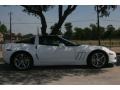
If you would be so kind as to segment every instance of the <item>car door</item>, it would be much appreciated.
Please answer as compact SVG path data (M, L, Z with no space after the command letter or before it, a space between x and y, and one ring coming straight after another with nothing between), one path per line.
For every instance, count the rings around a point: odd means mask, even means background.
M51 37L43 37L39 39L40 43L37 48L37 53L40 63L44 65L70 65L74 63L74 48L71 46L66 46L63 42L62 43L58 37L53 37L53 36Z

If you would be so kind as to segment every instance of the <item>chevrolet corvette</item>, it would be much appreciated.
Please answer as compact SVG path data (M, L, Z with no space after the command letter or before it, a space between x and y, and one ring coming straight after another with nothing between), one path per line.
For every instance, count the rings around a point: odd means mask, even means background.
M101 68L109 64L110 63L115 63L116 61L116 53L113 51L112 51L106 47L102 46L83 45L78 45L66 39L65 39L61 36L40 36L36 35L28 39L26 39L13 43L8 43L3 45L3 56L5 63L9 64L20 70L25 70L29 69L33 66L39 66L58 65L87 65L91 67L97 68Z

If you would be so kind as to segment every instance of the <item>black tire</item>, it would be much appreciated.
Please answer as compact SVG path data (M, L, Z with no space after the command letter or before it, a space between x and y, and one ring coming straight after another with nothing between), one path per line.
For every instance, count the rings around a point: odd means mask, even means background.
M16 69L21 70L27 70L31 68L32 68L33 64L33 60L31 55L29 53L25 52L17 52L13 54L11 58L11 65L15 67Z
M102 68L108 65L108 57L106 53L102 51L95 51L91 53L88 57L87 62L88 66L89 66L93 68Z

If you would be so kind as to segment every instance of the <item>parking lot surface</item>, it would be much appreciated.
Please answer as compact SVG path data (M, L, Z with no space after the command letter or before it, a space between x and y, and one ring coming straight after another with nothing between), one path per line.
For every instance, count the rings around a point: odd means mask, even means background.
M93 84L102 85L108 85L108 84L112 85L114 84L119 85L120 83L120 57L118 54L118 61L114 67L107 67L100 69L90 69L89 67L85 66L58 66L40 67L34 67L30 70L26 71L19 71L13 68L8 65L4 64L5 63L1 61L3 61L1 57L0 62L0 83L1 85L6 84L12 85L16 84L15 85L19 84L26 85L35 85L33 84L42 85L74 85L79 85L83 84L84 85L88 84L93 85Z

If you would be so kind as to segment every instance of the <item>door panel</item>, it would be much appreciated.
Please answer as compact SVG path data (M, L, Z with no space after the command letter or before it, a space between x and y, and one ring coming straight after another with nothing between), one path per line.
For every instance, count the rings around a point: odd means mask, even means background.
M40 64L47 65L70 65L74 64L75 60L74 62L74 55L75 51L74 53L74 48L69 46L70 47L65 46L65 47L54 46L42 45L38 45L37 53L40 61L42 63Z

